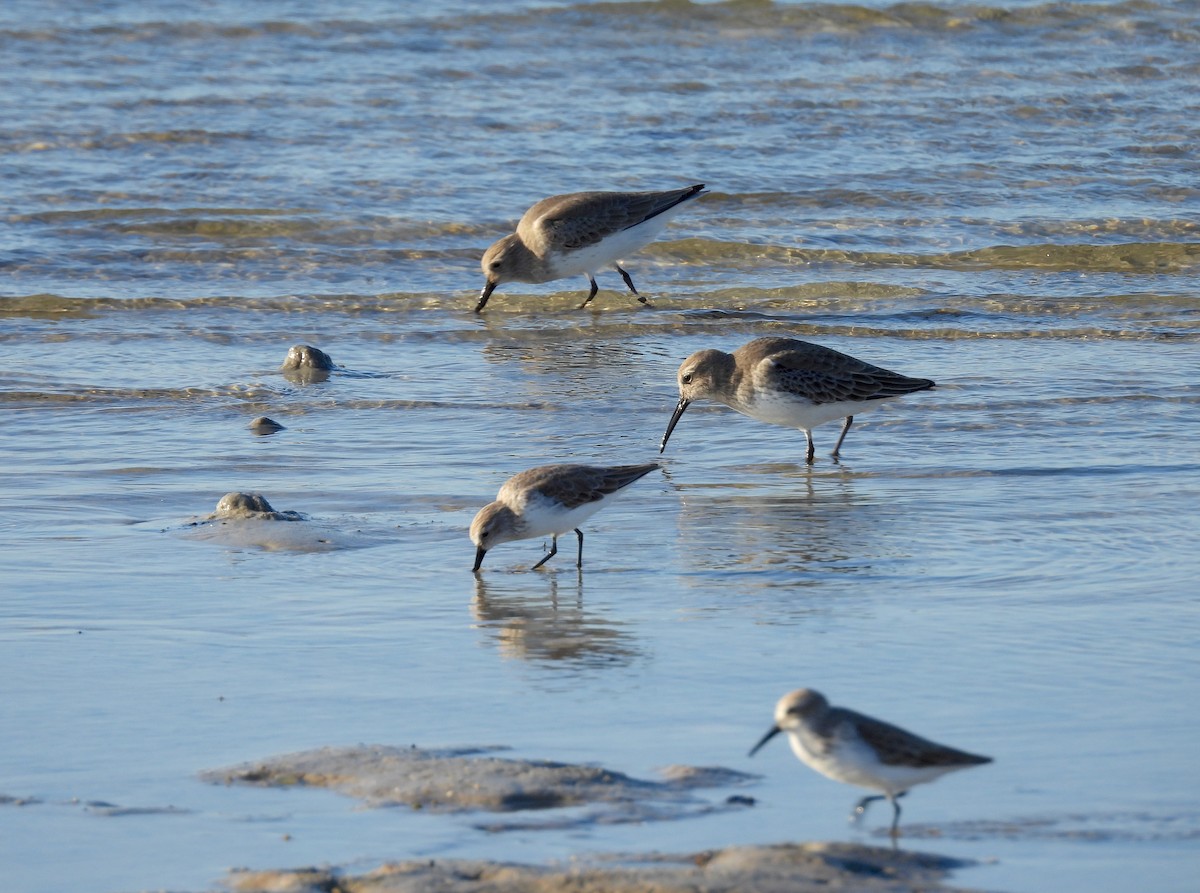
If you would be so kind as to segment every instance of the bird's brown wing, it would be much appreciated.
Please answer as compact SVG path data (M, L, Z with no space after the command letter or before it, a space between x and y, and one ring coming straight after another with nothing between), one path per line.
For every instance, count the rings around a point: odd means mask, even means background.
M683 189L660 192L621 193L617 192L584 192L550 197L539 202L529 209L518 224L517 234L525 244L537 253L544 254L547 250L570 251L594 245L608 236L649 220L698 193L703 187L699 185Z
M817 404L841 402L859 402L899 396L934 387L934 382L927 379L912 378L898 374L834 350L805 342L791 341L788 348L769 353L758 365L755 372L763 385L808 399Z
M516 475L505 484L499 497L503 500L505 491L535 491L569 509L600 500L622 489L659 466L655 463L639 465L598 467L578 465L559 465L539 467Z
M981 764L991 762L991 758L973 754L930 741L898 727L877 719L850 711L843 711L848 716L852 716L861 738L878 753L881 763L919 768L939 766L960 766Z

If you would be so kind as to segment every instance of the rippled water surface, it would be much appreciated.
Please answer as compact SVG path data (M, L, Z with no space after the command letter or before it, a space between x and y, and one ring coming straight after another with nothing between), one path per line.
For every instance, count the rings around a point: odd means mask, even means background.
M0 862L14 891L213 889L229 866L374 865L387 859L451 856L541 860L617 850L687 851L748 841L877 839L887 808L855 830L844 821L857 792L810 773L778 743L747 760L781 693L802 686L997 761L916 791L905 803L906 846L981 861L955 883L1010 891L1193 891L1197 871L1200 426L1200 10L1194 2L938 4L346 2L52 3L13 0L0 8L0 574ZM201 770L313 746L508 744L518 756L596 763L643 777L672 762L761 772L754 809L669 823L486 833L470 818L367 809L327 792L218 789L196 779ZM563 553L537 574L537 540L496 548L475 580L466 525L510 473L548 461L637 462L653 459L675 400L675 368L700 347L731 349L763 333L807 338L939 385L855 421L839 465L828 460L838 427L818 427L816 466L803 466L803 435L698 404L683 418L656 471L589 523L584 573ZM539 197L572 190L676 188L699 181L710 189L626 266L654 307L640 308L608 270L593 309L578 311L586 281L503 285L478 316L479 255ZM255 491L310 520L251 528L196 524L231 490ZM317 344L340 366L326 382L287 379L278 366L296 343ZM257 437L248 422L265 413L287 428Z

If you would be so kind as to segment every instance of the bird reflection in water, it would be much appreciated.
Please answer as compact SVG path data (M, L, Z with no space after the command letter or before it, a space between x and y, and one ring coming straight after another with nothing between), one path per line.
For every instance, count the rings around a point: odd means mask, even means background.
M680 509L679 524L681 547L687 550L696 571L752 570L787 570L803 574L864 566L879 553L880 526L888 526L874 517L878 512L855 493L854 477L842 468L815 481L807 466L756 466L752 473L766 481L765 486L742 474L743 484L709 484L692 482L679 486Z
M641 654L631 635L617 624L583 608L583 576L576 572L568 573L572 583L560 589L557 570L545 576L550 592L529 596L523 578L519 589L476 575L471 611L478 628L489 631L503 657L531 662L592 668L626 666Z

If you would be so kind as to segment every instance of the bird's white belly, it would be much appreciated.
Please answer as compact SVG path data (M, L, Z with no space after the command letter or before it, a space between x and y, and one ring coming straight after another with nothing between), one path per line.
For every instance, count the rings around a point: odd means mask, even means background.
M789 734L791 746L796 756L812 769L836 781L893 794L905 791L915 785L931 781L958 767L948 766L914 767L881 763L875 751L860 740L841 740L831 751L824 753L807 747L797 735Z
M588 503L569 509L556 502L535 496L527 502L523 508L522 515L525 525L525 537L533 537L562 534L580 526L606 504L608 498Z
M665 227L669 211L634 227L613 233L594 244L568 252L556 252L548 257L554 278L586 274L594 275L597 271L609 267L653 241L659 236Z
M887 400L855 401L815 404L806 398L784 394L767 393L758 396L751 402L733 408L760 421L787 427L808 430L829 421L863 413L876 407Z
M828 752L808 748L798 735L790 734L789 739L794 754L809 767L827 777L837 781L877 790L887 790L889 786L881 776L879 771L880 763L872 750L861 743L841 743Z

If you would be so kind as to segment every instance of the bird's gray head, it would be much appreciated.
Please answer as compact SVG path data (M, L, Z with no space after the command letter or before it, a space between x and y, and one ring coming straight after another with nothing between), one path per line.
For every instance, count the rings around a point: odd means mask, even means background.
M776 704L774 715L774 724L752 749L748 755L752 756L778 733L797 730L829 709L828 701L818 692L808 689L799 689L784 695Z
M796 727L828 710L829 706L827 699L820 693L810 689L798 689L783 696L777 703L774 716L776 724L783 730Z
M521 538L524 523L510 508L499 502L493 502L481 509L474 518L470 528L470 538L477 548L476 561L473 570L477 571L481 565L485 554L496 545Z
M521 266L528 251L515 233L498 240L486 250L481 261L481 267L485 276L485 284L481 292L479 300L474 311L479 313L485 306L495 288L501 283L519 277Z
M660 454L664 451L673 430L692 401L705 398L723 400L723 396L732 387L732 378L736 365L733 356L718 350L706 349L697 352L688 357L679 368L677 378L680 397L660 445Z
M699 399L715 397L728 388L735 365L733 355L718 350L706 349L694 353L685 360L678 370L677 377L680 398L689 402Z
M515 232L499 240L487 249L481 261L482 270L488 282L494 284L499 284L510 279L518 262L517 257L524 247Z

